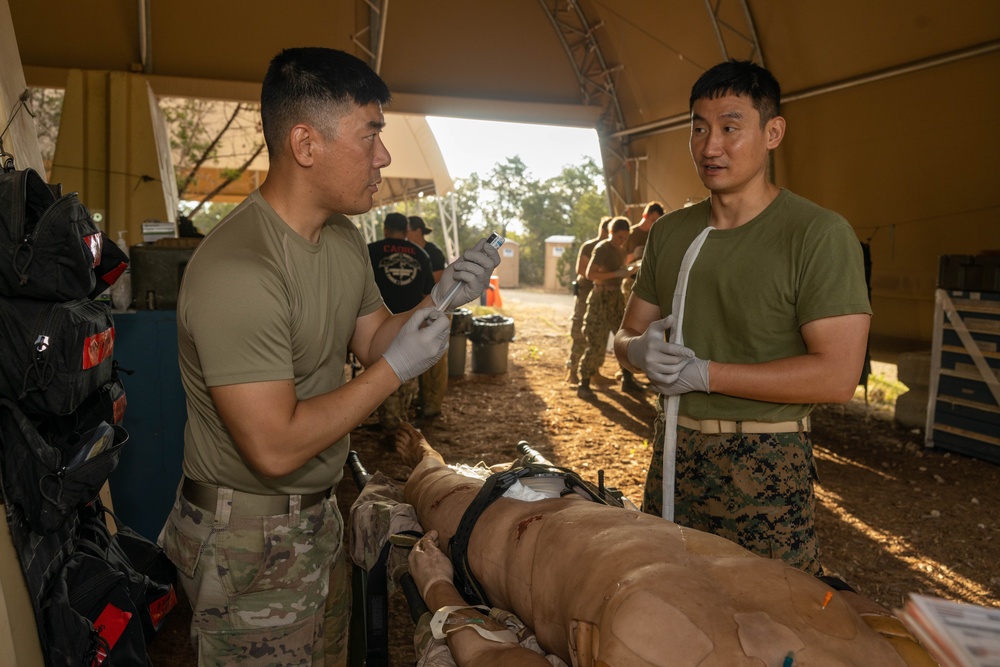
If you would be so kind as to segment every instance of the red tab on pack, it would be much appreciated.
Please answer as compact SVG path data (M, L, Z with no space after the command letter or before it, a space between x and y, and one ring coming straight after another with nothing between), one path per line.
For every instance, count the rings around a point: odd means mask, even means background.
M121 424L124 417L127 404L126 394L122 393L120 397L114 401L112 406L113 412L113 424Z
M102 611L94 623L95 629L107 644L107 650L102 646L98 648L93 665L99 665L106 659L108 654L113 648L129 623L133 614L122 610L109 603Z
M92 267L97 267L100 263L102 255L103 240L100 233L97 233L84 236L83 240L85 244L89 249L93 258L92 263Z
M114 327L113 327L84 339L82 369L85 370L95 367L113 355L114 341Z
M169 592L158 599L149 604L149 613L154 628L158 629L169 612L173 609L177 602L176 592L172 585Z

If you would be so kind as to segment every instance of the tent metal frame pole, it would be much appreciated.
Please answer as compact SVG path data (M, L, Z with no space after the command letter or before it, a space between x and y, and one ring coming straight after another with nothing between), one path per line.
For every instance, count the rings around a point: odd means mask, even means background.
M610 66L604 56L595 33L603 27L603 23L590 24L576 0L539 0L540 5L550 21L575 73L583 102L588 105L596 98L602 103L604 110L598 132L606 156L613 158L618 163L604 169L606 190L610 211L627 209L629 203L614 186L614 176L625 173L627 182L628 148L624 140L615 138L615 132L624 128L624 117L618 97L616 78L622 66Z
M796 92L782 97L783 104L856 87L879 81L992 53L1000 49L1000 39L971 47L916 61ZM686 112L643 125L621 130L611 135L618 138L648 136L689 127L690 115Z

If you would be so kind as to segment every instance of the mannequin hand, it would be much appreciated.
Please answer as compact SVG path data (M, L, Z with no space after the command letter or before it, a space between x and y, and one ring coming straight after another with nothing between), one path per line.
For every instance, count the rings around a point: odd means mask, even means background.
M438 533L432 529L422 537L410 551L408 559L409 569L422 596L426 601L428 592L431 586L439 581L445 581L452 585L454 574L452 563L440 550L438 544Z
M403 326L385 352L383 356L401 382L417 377L432 366L443 356L450 338L450 321L445 314L433 308L424 308L413 312L409 319Z
M487 287L493 272L500 262L500 257L497 249L486 243L486 239L481 239L472 249L465 252L462 257L445 268L440 280L434 287L431 294L435 306L441 307L445 297L457 281L464 284L447 307L454 308L478 299Z

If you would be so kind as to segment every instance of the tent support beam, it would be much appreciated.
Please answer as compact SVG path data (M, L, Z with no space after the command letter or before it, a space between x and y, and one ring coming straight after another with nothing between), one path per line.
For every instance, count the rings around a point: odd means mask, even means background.
M800 91L786 95L782 99L783 104L851 88L883 80L988 54L1000 50L1000 39L971 47L912 62L894 67ZM617 138L649 136L675 130L689 128L690 119L687 112L653 122L615 132L612 136Z

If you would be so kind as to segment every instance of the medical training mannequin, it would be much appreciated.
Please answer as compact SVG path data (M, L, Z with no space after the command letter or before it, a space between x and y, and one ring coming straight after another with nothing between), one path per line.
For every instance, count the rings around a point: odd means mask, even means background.
M654 516L595 503L574 495L529 502L501 497L484 510L471 534L467 556L472 570L494 607L511 611L534 630L541 647L577 667L782 667L879 665L912 667L936 664L897 620L882 608L854 593L834 591L823 581L776 560L759 557L723 538L681 527ZM413 469L405 488L406 501L414 506L425 532L437 531L435 542L445 551L465 510L483 483L454 472L416 430L404 423L396 439L397 451ZM442 564L434 559L434 545L422 545L433 557L410 558L412 574L422 590L441 578ZM483 650L490 651L490 642L466 631L466 642L479 641Z

